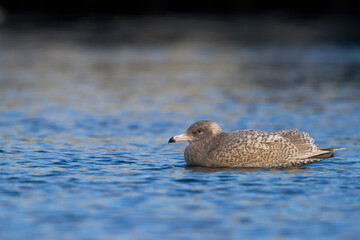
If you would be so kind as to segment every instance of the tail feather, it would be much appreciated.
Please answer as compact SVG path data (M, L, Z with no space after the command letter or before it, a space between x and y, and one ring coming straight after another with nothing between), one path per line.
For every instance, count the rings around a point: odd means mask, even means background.
M316 149L318 150L314 152L307 156L306 158L316 158L322 156L322 155L327 156L328 154L332 155L329 153L334 153L334 151L342 150L346 148L322 148L320 149Z
M324 153L317 155L309 157L309 159L319 159L319 161L329 158L331 158L335 156L335 153L333 152L328 152Z
M325 159L331 158L335 156L335 152L333 151L343 150L346 148L325 148L323 149L318 149L318 150L315 154L308 157L309 158L301 159L296 159L290 162L293 167L299 167L312 163L321 161Z

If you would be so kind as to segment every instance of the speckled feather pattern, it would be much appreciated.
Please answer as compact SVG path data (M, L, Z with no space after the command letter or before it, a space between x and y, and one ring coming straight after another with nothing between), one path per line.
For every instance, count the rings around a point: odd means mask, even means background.
M195 135L189 140L190 144L186 148L184 154L185 161L189 165L196 165L210 167L253 167L266 168L289 167L300 167L315 162L320 161L334 155L324 155L326 152L319 149L314 145L314 141L307 133L294 129L284 130L272 133L256 130L240 130L228 133L224 133L217 130L216 134L212 133L210 123L215 126L213 122L207 121L200 121L196 123L196 127L191 126L187 131L187 135ZM197 137L195 129L201 129L205 133ZM218 129L222 130L216 125Z
M295 159L298 155L298 149L287 139L275 133L267 133L262 131L250 130L239 130L239 131L228 133L223 133L213 138L210 142L205 144L196 142L190 144L185 151L185 160L190 165L201 165L209 167L280 167L290 164L290 160Z

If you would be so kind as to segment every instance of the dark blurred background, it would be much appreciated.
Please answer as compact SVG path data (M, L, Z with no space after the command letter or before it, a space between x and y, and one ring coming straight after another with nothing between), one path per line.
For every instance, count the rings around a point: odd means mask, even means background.
M40 27L61 28L68 28L69 24L82 22L90 30L103 32L102 40L115 41L125 41L123 36L120 40L113 32L115 23L120 17L122 22L131 20L131 25L143 27L145 22L150 19L158 19L157 23L152 23L151 28L158 29L160 20L161 24L168 21L172 17L179 19L191 19L187 27L185 22L177 23L172 22L168 24L178 30L193 28L197 31L212 31L217 35L222 35L232 40L249 43L269 41L294 42L306 42L311 34L311 40L346 42L360 42L360 30L359 2L354 0L338 1L327 1L323 0L311 1L263 1L259 0L255 1L166 1L162 0L144 1L42 1L1 0L0 5L0 23L3 27L18 28ZM207 25L206 29L196 29L196 23L205 19L202 25ZM159 41L161 37L155 33L158 37L154 41ZM167 36L171 35L169 29ZM149 40L153 40L154 35Z
M59 1L44 1L6 0L0 2L2 6L6 8L9 12L27 12L32 11L52 13L67 14L102 13L139 14L144 14L183 13L208 13L223 14L262 13L267 13L273 11L277 11L295 14L303 17L333 14L350 15L357 16L359 8L359 2L354 0L334 1L336 0L294 1L287 1L283 0L271 1L258 0L226 1L208 1L204 0L196 1L168 1L162 0L142 1L97 1L93 0L85 1L69 1L65 0Z

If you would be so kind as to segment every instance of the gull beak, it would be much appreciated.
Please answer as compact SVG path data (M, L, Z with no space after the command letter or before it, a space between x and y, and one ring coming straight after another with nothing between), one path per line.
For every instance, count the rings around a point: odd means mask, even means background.
M169 139L168 143L170 143L182 141L188 141L192 139L187 135L185 134L182 134L174 136Z

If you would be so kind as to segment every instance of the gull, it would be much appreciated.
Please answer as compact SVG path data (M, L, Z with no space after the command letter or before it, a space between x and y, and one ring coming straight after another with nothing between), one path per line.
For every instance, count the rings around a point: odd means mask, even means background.
M184 158L187 164L191 166L216 167L238 167L261 168L286 168L299 167L333 157L336 150L343 150L343 148L319 148L314 144L314 140L308 133L293 129L283 130L272 133L258 130L239 130L227 133L224 133L218 124L212 121L202 120L194 123L188 128L184 134L174 136L169 139L168 143L183 141L188 141L189 145L185 149L184 154Z

